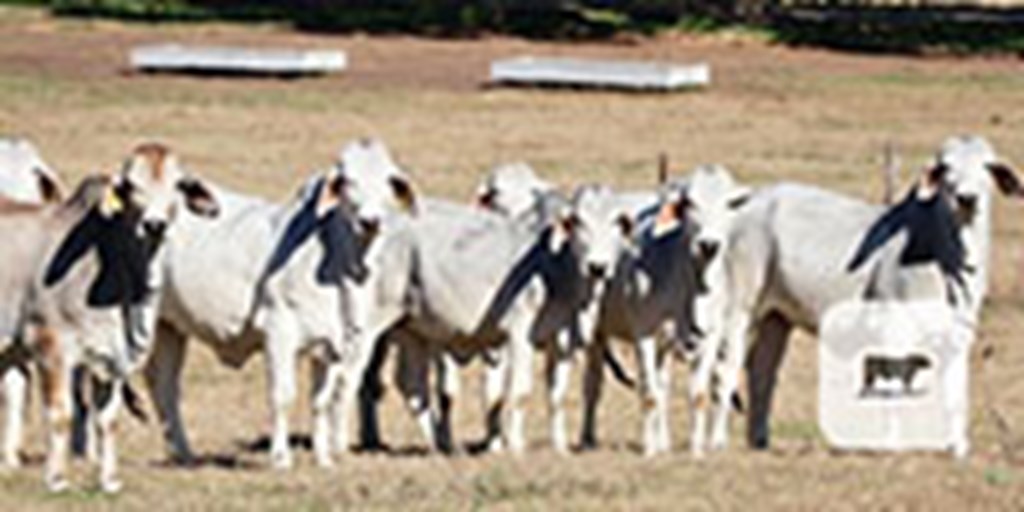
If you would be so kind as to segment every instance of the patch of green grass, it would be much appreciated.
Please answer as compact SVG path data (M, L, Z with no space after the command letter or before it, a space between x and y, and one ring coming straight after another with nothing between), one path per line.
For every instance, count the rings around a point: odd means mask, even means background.
M985 469L984 474L984 480L989 485L999 487L1005 486L1011 483L1013 479L1013 475L1009 469L1005 468L990 467Z
M779 421L772 427L773 434L781 438L786 439L806 441L815 441L823 439L816 423L811 421Z

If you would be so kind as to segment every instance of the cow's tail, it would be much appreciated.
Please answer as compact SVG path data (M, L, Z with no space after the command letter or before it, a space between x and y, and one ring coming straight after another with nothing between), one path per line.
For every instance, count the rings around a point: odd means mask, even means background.
M604 362L608 367L617 381L624 386L630 389L636 389L636 381L631 377L617 358L611 348L606 346L603 351Z
M636 384L635 379L629 375L610 347L606 347L603 351L604 362L608 367L617 381L624 386L630 389L636 389ZM739 392L733 392L730 397L730 404L734 412L738 414L745 414L746 410L745 404Z
M125 382L122 388L122 396L126 408L132 416L142 423L148 423L149 417L145 409L142 397L134 389L129 382Z
M745 405L742 398L738 392L733 392L730 398L731 405L734 411L738 414L745 414Z

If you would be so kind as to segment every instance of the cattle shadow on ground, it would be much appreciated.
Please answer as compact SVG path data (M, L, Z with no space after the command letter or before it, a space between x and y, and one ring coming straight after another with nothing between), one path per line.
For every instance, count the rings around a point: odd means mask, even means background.
M151 464L155 467L163 469L183 469L190 470L210 468L229 470L256 471L264 468L264 465L252 460L247 460L235 454L223 453L209 453L195 456L192 460L187 463L181 463L168 460L162 460Z

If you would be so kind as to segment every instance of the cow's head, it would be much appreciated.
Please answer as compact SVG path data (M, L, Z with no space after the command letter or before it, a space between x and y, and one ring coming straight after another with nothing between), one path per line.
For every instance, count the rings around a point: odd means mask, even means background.
M723 251L727 242L728 230L737 212L750 196L750 189L736 182L729 171L723 167L715 165L709 165L696 168L687 180L668 184L664 189L662 204L656 223L656 232L663 232L675 226L685 218L690 224L692 245L692 252L698 262L707 263L711 261Z
M554 186L536 175L533 169L525 163L515 163L500 166L490 171L476 191L476 203L482 207L504 215L515 217L532 209L536 202L536 195L554 191Z
M569 206L556 217L552 233L552 243L556 249L565 243L570 243L578 254L583 273L592 279L603 280L610 278L624 255L633 248L634 217L618 203L612 190L606 186L594 185L587 185L578 188Z
M34 145L23 139L0 139L0 195L19 202L36 203L58 203L63 200L65 193L64 186L57 174L42 159Z
M145 143L136 147L125 161L119 173L115 175L108 194L100 206L100 210L106 217L119 217L134 224L139 235L152 240L161 241L182 207L202 217L215 217L219 210L218 203L207 186L196 178L187 174L181 167L175 154L165 145L158 143Z
M961 222L968 226L972 225L980 214L986 214L990 206L991 194L994 187L1007 196L1024 196L1024 187L1017 173L1011 166L1000 160L991 145L984 138L976 136L958 136L947 139L936 156L934 164L926 170L922 179L929 187L940 188L951 197Z
M372 233L376 230L382 219L396 212L415 213L417 208L417 195L408 176L394 160L384 144L375 139L361 139L348 144L340 152L338 162L326 175L317 200L317 215L321 217L336 209L341 208L354 217L365 230Z
M382 220L394 214L415 214L417 207L416 193L408 177L393 160L383 143L373 140L359 140L348 145L342 150L336 165L307 183L298 196L298 207L286 225L267 264L264 277L268 278L281 270L307 241L316 237L326 250L317 271L317 280L323 283L335 283L339 278L365 275L363 252L376 238Z

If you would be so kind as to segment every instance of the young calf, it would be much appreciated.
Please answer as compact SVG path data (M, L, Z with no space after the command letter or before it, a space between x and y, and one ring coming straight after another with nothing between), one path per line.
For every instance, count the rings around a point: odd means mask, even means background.
M0 217L0 231L10 244L5 246L0 274L4 296L0 300L0 338L15 340L2 350L0 373L21 361L34 360L39 371L48 435L48 451L44 474L48 488L55 491L68 487L65 475L71 402L71 372L77 365L85 365L93 377L94 400L100 409L96 419L100 458L100 484L103 491L116 492L121 486L116 474L115 422L124 380L137 366L150 348L162 278L160 267L164 238L182 205L207 216L216 214L216 202L200 182L184 173L166 147L156 144L145 144L137 147L116 176L87 178L67 203L45 207L5 206Z

